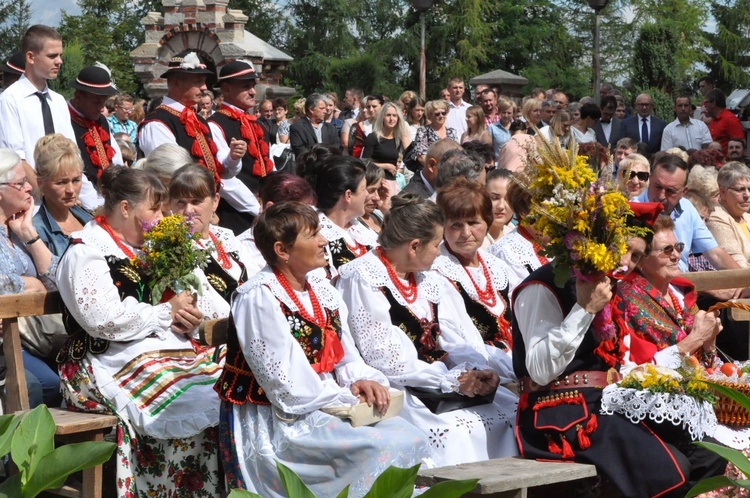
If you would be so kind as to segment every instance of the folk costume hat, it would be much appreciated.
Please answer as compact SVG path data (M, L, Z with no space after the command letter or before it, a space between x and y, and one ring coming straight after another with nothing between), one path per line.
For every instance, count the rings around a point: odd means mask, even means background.
M23 52L16 52L10 56L8 60L0 66L0 72L5 73L20 75L24 74L25 70L25 58Z
M120 93L112 81L109 69L98 62L97 64L83 68L79 73L76 79L69 84L71 88L97 95L110 96Z
M214 76L213 72L207 69L206 65L195 51L190 50L186 50L172 56L168 64L168 70L159 77L165 78L169 75L177 73L194 74L202 74L208 76Z
M218 83L231 80L257 80L259 76L255 72L252 64L249 62L241 60L236 60L224 65L219 72Z
M664 207L661 203L657 202L637 203L639 202L628 202L629 205L634 214L633 216L628 216L627 224L631 226L637 226L649 228L653 227L653 226Z

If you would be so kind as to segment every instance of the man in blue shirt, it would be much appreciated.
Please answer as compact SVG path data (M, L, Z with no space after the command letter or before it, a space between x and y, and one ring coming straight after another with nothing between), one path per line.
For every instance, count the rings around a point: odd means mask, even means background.
M635 198L635 202L660 202L665 206L662 214L669 215L675 224L674 232L678 241L685 243L679 264L681 271L688 271L687 260L690 253L703 254L717 270L739 268L737 264L725 250L719 247L715 239L706 226L693 204L682 197L687 189L686 185L689 173L687 163L677 156L666 155L658 159L653 166L648 187L641 195Z

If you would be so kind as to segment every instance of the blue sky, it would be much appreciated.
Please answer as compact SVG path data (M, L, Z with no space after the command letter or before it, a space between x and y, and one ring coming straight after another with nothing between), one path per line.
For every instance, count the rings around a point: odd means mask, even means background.
M56 0L53 2L50 0L31 0L32 18L32 23L43 24L53 26L58 26L61 16L61 10L65 10L69 14L74 14L80 12L75 0Z

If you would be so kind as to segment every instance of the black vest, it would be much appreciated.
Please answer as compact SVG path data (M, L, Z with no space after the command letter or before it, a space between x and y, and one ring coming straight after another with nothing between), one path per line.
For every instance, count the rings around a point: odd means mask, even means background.
M86 176L94 185L98 185L97 168L93 166L84 141L84 136L88 133L88 129L81 126L71 119L71 124L75 134L76 140L84 166L83 172ZM101 114L97 120L97 121L110 135L110 146L113 139L112 133L107 119Z
M170 129L174 136L177 144L187 150L194 157L197 162L203 161L203 157L198 155L193 154L192 149L195 139L188 136L184 126L180 121L180 116L171 113L165 109L159 106L142 121L139 125L139 131L146 124L153 121L158 121L162 123ZM208 128L207 122L200 114L196 114L198 120ZM209 128L205 135L206 139L214 140L213 139ZM217 167L220 166L218 160L214 157Z

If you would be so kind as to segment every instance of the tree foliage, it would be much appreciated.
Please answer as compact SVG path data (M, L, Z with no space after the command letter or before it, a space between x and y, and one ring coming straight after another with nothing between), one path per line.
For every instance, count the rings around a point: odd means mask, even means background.
M638 38L635 43L633 53L633 84L638 87L656 87L669 95L677 85L680 75L678 62L676 56L679 43L679 34L674 27L667 24L654 24L644 25L640 30Z
M15 52L20 50L21 40L30 23L32 12L29 0L9 0L4 2L0 2L0 31L0 60L5 61Z
M705 31L704 35L708 40L710 44L708 51L708 73L715 80L716 86L728 93L737 88L742 88L750 84L750 23L750 0L718 0L711 3L711 13L716 22L716 31Z

